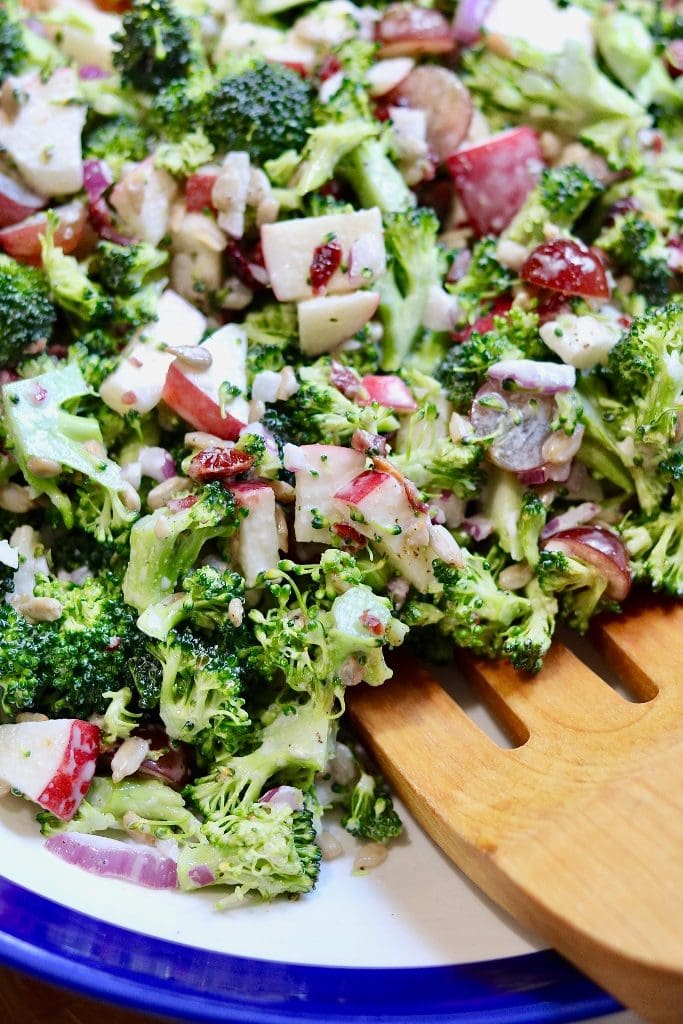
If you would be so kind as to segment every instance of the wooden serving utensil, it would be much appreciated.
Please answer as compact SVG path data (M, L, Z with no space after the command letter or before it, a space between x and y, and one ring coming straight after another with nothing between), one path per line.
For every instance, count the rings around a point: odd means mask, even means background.
M347 691L350 712L363 740L416 819L451 858L486 893L627 1006L655 1024L680 1024L683 1020L683 605L640 606L596 625L595 639L606 660L616 668L636 700L628 701L561 643L554 645L539 676L523 677L509 666L463 656L461 665L517 746L503 750L476 725L423 667L408 658L401 659L394 679L380 688L360 687Z

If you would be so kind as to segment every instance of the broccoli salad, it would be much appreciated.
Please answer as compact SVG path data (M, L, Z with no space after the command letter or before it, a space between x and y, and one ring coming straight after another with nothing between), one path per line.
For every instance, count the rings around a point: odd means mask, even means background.
M520 673L537 673L560 620L582 633L601 610L617 611L633 585L683 595L683 4L640 0L529 3L527 37L518 39L519 5L508 0L432 0L358 5L350 0L6 0L0 11L0 788L34 802L48 851L89 871L157 888L215 888L220 906L312 891L323 860L341 851L326 822L331 814L360 842L359 869L378 863L402 826L389 794L344 720L347 687L389 685L394 647L446 662L463 651L509 661Z

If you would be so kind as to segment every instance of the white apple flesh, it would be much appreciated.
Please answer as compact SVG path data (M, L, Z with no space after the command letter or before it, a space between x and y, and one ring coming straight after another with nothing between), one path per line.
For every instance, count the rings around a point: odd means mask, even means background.
M117 184L111 192L110 202L119 215L123 232L154 246L158 245L168 230L170 221L171 207L177 191L177 186L173 178L166 171L155 168L152 158L148 158L131 169Z
M247 517L242 519L238 530L235 554L248 588L253 587L260 572L273 568L277 565L279 558L278 532L275 515L276 510L274 493L271 487L261 482L241 482L230 487L238 505L247 510Z
M265 225L261 228L261 239L264 261L275 296L281 301L296 301L313 297L315 293L311 283L311 266L316 248L334 240L342 247L341 265L332 275L326 285L326 291L331 294L349 292L370 283L385 271L385 254L381 213L377 207L357 212L296 219ZM363 268L355 268L353 278L349 272L351 246L367 237L374 240L382 258L372 267L368 267L367 277L362 274Z
M58 68L45 83L37 73L32 73L16 78L8 78L5 84L6 91L18 90L16 94L27 97L11 115L0 109L0 149L5 151L29 187L48 197L69 195L81 190L83 182L81 135L86 115L86 107L79 99L79 87L76 72L71 68Z
M300 302L297 307L300 349L303 353L310 356L315 356L332 351L341 343L353 337L376 313L379 303L379 293L372 291L359 291L341 295L320 296Z
M334 501L334 494L361 473L365 467L365 455L355 450L332 445L315 444L298 447L291 445L285 446L285 464L295 472L296 495L294 528L296 540L302 542L327 543L333 538L328 524L342 521L346 517ZM314 519L326 524L319 527L314 526Z
M402 484L391 474L370 470L362 473L336 492L334 496L334 503L342 514L345 521L379 548L406 579L422 593L433 592L440 589L433 572L432 563L438 556L430 544L430 524L428 516L411 505Z
M90 785L100 748L100 729L93 724L75 719L56 720L0 725L0 779L62 820L70 820L76 812Z
M157 308L158 319L138 333L136 339L129 347L116 370L105 379L100 388L100 397L111 408L123 415L132 410L144 414L154 409L161 399L168 370L176 355L163 349L172 346L196 346L206 330L206 320L204 316L175 292L169 289L160 298Z
M246 371L247 340L245 331L240 325L228 324L216 331L201 347L211 355L211 365L205 368L194 368L178 357L169 366L162 397L167 404L180 416L197 429L206 431L226 440L237 440L241 431L249 421L249 404L244 396L247 388ZM221 409L221 390L224 383L240 390L232 399L224 402Z

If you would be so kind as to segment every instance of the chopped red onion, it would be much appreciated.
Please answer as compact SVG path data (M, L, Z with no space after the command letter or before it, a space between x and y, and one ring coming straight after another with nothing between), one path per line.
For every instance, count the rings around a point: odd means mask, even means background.
M570 460L563 463L546 463L518 473L519 482L525 486L531 486L544 484L550 481L555 482L565 482L569 479L572 464Z
M267 804L277 807L288 807L293 811L301 811L304 807L304 800L303 795L300 789L290 786L283 785L270 789L259 798L259 803Z
M101 67L93 64L91 65L84 65L79 68L78 73L79 78L84 81L91 80L96 80L110 77L110 73Z
M382 435L378 435L361 429L356 429L353 434L351 440L351 447L362 453L373 455L385 456L388 454L387 441Z
M104 161L97 159L86 159L83 163L83 174L84 188L91 204L96 203L113 183L113 176L108 166Z
M509 359L500 361L489 368L488 375L489 379L501 383L506 380L511 380L522 389L538 391L546 395L551 395L556 393L571 390L576 384L576 368L560 363L544 362L526 359Z
M127 843L97 835L91 835L72 832L53 835L46 840L45 847L61 859L96 875L119 878L152 889L173 889L177 887L177 866L173 860L160 854L155 848Z
M188 877L191 882L198 887L212 885L215 880L215 875L211 868L203 864L199 864L190 869L188 873Z
M592 502L584 502L570 508L547 522L541 533L541 539L545 540L555 534L585 524L595 517L600 511L600 506Z
M488 538L493 532L493 524L486 516L476 514L468 517L463 520L461 524L461 529L476 541L482 541Z
M493 0L460 0L453 25L454 35L457 41L466 45L471 45L478 39L486 16Z
M157 725L144 725L136 728L132 734L149 740L150 748L154 754L162 749L166 751L160 756L143 761L139 770L139 774L159 779L175 788L182 788L190 779L192 772L192 748L184 743L171 741L162 727Z
M165 448L154 446L147 446L140 449L139 460L142 474L158 482L162 482L175 476L175 463L169 452Z

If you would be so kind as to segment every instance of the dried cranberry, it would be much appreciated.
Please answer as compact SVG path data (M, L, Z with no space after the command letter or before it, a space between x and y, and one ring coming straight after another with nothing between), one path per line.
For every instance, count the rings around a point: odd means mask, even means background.
M330 280L341 264L342 258L342 246L334 237L314 249L313 256L310 267L310 282L315 294L323 293Z
M385 630L381 620L367 609L362 612L359 618L360 623L370 632L377 636L382 636Z
M342 70L342 65L338 59L338 58L331 54L328 54L322 62L318 70L318 77L320 82L324 82Z
M331 366L330 379L330 383L335 387L347 398L353 401L360 397L367 398L367 393L364 388L360 379L352 369L341 364L333 360Z
M331 531L343 541L344 547L352 553L355 553L364 547L366 543L366 538L348 524L340 523L331 525Z
M576 295L588 298L608 299L610 292L604 268L601 260L584 244L570 239L559 238L541 244L533 250L523 265L521 273L521 278L531 284L567 295Z
M262 289L265 285L265 267L260 242L248 250L244 243L230 240L226 248L228 260L235 275L248 287L255 290ZM264 277L258 273L259 268L263 269Z
M203 483L235 477L248 471L254 464L254 458L247 453L239 450L220 447L212 447L201 450L193 457L188 468L188 477Z

